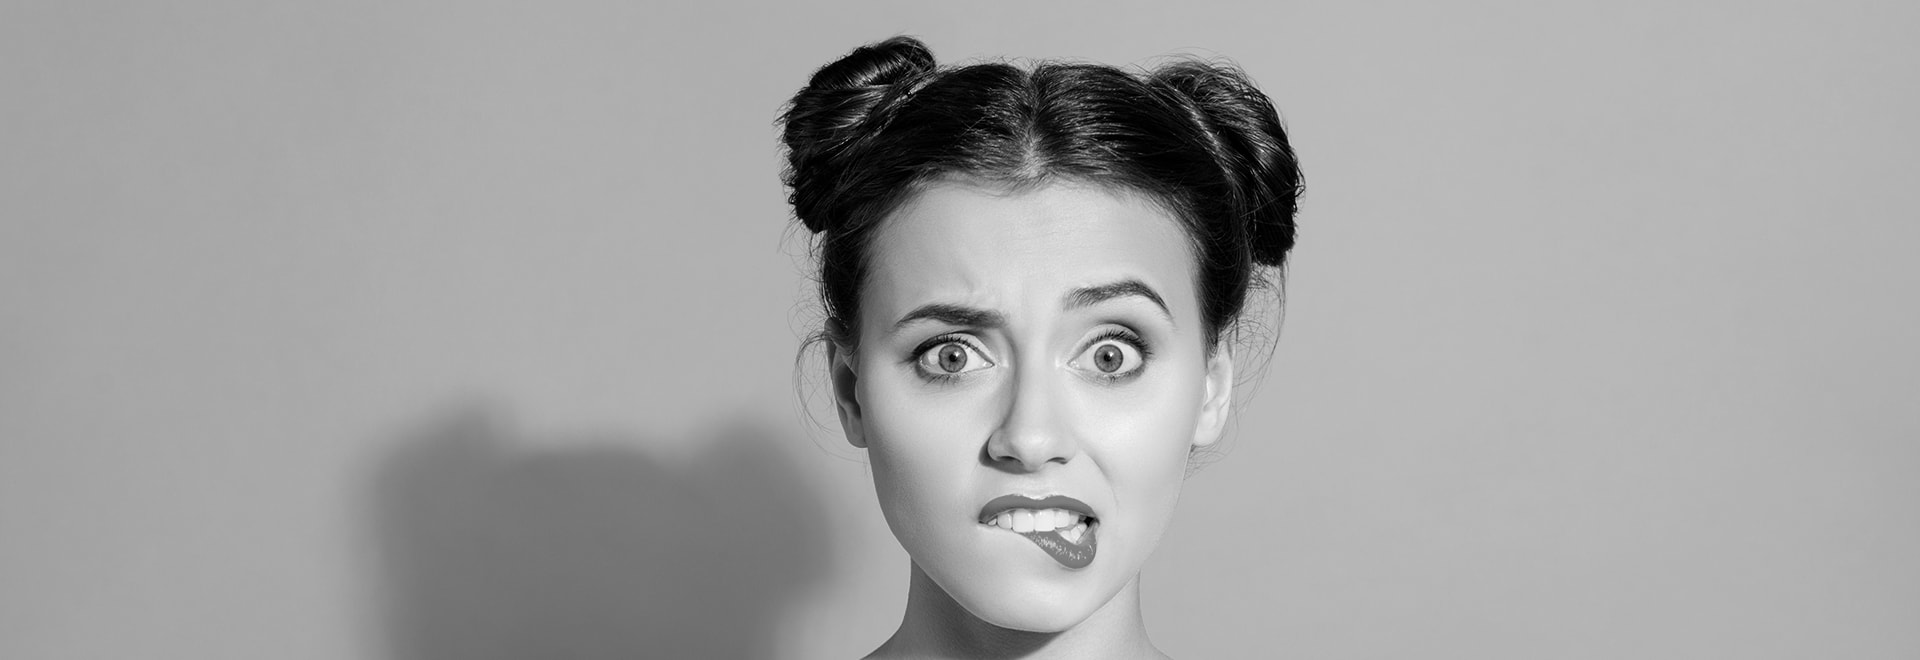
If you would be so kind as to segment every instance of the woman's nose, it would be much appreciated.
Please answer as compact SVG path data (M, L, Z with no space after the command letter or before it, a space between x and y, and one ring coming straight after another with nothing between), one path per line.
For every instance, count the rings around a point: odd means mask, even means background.
M989 438L986 448L986 455L995 466L1018 471L1035 471L1052 462L1066 463L1078 452L1078 443L1067 420L1062 398L1052 389L1058 385L1047 381L1046 374L1023 374L1014 380L1002 421Z

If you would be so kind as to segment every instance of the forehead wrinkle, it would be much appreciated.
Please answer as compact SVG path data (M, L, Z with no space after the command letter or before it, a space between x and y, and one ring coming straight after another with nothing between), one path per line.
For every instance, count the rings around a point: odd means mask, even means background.
M1007 317L999 311L946 303L930 303L916 308L904 316L893 324L894 332L920 321L933 321L949 325L965 327L998 328L1007 326Z
M868 290L884 289L889 292L883 311L883 319L900 313L899 321L889 324L894 329L906 326L919 312L938 307L989 314L1002 326L1008 319L1001 297L1019 292L998 290L993 286L998 270L994 264L1005 253L970 237L973 223L964 216L955 217L950 209L929 206L922 195L913 196L890 216L878 230L871 248ZM1014 241L1016 247L1032 243L1028 240ZM906 235L917 237L906 241Z
M1159 308L1171 324L1189 309L1185 287L1157 288L1195 279L1191 247L1180 224L1148 195L1065 182L1019 193L952 182L920 189L886 216L870 245L866 290L870 296L861 314L871 332L886 333L904 325L897 321L918 308L940 304L999 312L1002 322L1013 324L1032 313L1044 316L1079 297L1088 305L1137 294ZM1097 245L1140 245L1139 239L1149 236L1150 251L1174 247L1180 265L1164 273L1156 265L1142 271L1085 249ZM1109 217L1116 212L1129 218L1153 216L1149 224ZM1131 280L1154 294L1119 286ZM1018 273L1030 268L1040 269L1030 276ZM1112 200L1133 208L1115 207ZM1059 276L1080 281L1060 282Z

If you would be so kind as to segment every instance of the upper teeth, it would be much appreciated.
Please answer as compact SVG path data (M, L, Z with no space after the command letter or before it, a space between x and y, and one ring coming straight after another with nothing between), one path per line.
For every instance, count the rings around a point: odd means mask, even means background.
M1077 513L1060 509L1033 510L1029 509L1015 509L999 513L990 523L1000 528L1022 533L1039 531L1043 532L1070 529L1085 522L1085 518Z

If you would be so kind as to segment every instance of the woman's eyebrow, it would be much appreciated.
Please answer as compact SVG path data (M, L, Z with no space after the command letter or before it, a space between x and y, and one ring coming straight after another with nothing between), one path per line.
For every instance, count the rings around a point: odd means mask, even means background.
M1110 283L1079 288L1067 294L1063 305L1065 309L1072 309L1092 306L1113 299L1130 296L1141 297L1155 304L1169 323L1173 323L1173 318L1164 300L1154 289L1137 279L1127 279Z
M944 303L933 303L918 307L901 317L892 327L896 331L914 322L925 320L931 320L954 326L995 328L1004 327L1006 323L1004 315L995 311Z

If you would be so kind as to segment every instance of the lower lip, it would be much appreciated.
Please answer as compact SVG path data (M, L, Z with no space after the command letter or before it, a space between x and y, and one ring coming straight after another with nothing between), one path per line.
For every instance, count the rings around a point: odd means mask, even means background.
M1077 544L1067 540L1056 531L1036 532L1012 532L1024 537L1062 566L1071 569L1079 569L1088 566L1094 560L1097 550L1097 542L1096 533L1099 526L1095 524L1088 527ZM995 526L988 526L999 531L1009 531Z

